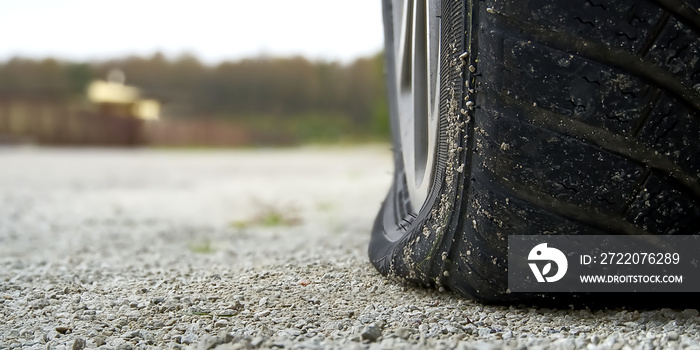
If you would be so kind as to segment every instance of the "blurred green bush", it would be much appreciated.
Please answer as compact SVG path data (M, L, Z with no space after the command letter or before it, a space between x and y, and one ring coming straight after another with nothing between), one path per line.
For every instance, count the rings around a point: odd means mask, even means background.
M83 98L86 87L93 79L104 79L111 70L118 69L125 73L127 84L138 87L149 97L157 99L163 103L162 118L176 120L228 120L244 126L248 129L261 134L272 132L283 134L296 143L383 141L389 140L389 121L383 73L383 55L379 54L344 64L333 62L311 61L301 57L287 58L271 58L265 57L208 65L188 54L170 60L160 53L149 57L133 57L97 62L66 62L53 59L36 60L16 58L0 63L0 96L35 95L49 95L74 101Z

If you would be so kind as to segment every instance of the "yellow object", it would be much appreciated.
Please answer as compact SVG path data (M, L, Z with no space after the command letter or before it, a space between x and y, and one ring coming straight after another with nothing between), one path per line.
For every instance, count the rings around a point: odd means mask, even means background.
M144 120L155 120L159 119L160 109L160 104L157 100L151 99L144 99L137 101L132 110L133 114L137 117Z
M142 99L140 89L115 82L99 80L95 80L88 86L87 93L88 100L93 103L100 106L111 106L108 110L120 110L125 109L129 111L130 116L145 120L155 120L159 119L160 111L160 104L157 100L151 99Z
M140 90L137 88L128 86L121 84L99 80L95 80L89 85L87 93L89 100L94 103L106 103L127 104L136 102L140 97Z

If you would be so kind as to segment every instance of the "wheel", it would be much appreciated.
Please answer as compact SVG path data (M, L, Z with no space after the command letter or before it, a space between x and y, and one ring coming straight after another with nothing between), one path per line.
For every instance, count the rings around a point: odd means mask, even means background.
M700 1L678 0L483 0L455 1L383 0L387 76L395 165L393 184L375 220L369 247L370 262L383 274L422 285L447 289L486 302L541 302L601 299L601 294L569 293L509 293L507 281L507 241L513 235L698 235L700 207ZM618 294L613 300L628 301L630 295Z

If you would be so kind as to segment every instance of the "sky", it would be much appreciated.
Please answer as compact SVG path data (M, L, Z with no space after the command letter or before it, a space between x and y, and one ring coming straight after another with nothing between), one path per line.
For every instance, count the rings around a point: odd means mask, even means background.
M311 59L347 61L379 52L383 44L380 0L198 0L194 1L162 0L0 0L0 60L6 60L17 56L33 58L51 57L81 61L115 58L130 55L150 55L159 51L171 57L189 53L208 63L262 56L291 56L302 55Z

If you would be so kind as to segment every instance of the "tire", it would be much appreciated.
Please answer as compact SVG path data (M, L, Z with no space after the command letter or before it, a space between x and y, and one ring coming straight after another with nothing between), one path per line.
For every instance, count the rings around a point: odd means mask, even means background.
M509 235L678 235L699 234L700 213L700 0L527 0L441 1L438 14L440 22L439 74L434 75L439 90L434 145L423 145L427 137L406 137L406 114L402 108L401 76L405 70L398 40L407 36L399 30L400 8L414 2L384 0L385 46L395 165L393 184L375 220L369 247L370 260L380 273L420 285L444 288L487 303L598 303L633 304L639 298L628 293L562 294L509 293L507 287L507 243ZM429 149L423 181L428 183L425 195L415 195L415 166L406 167L406 158ZM409 122L420 120L416 111ZM426 1L425 9L433 6L434 1Z

